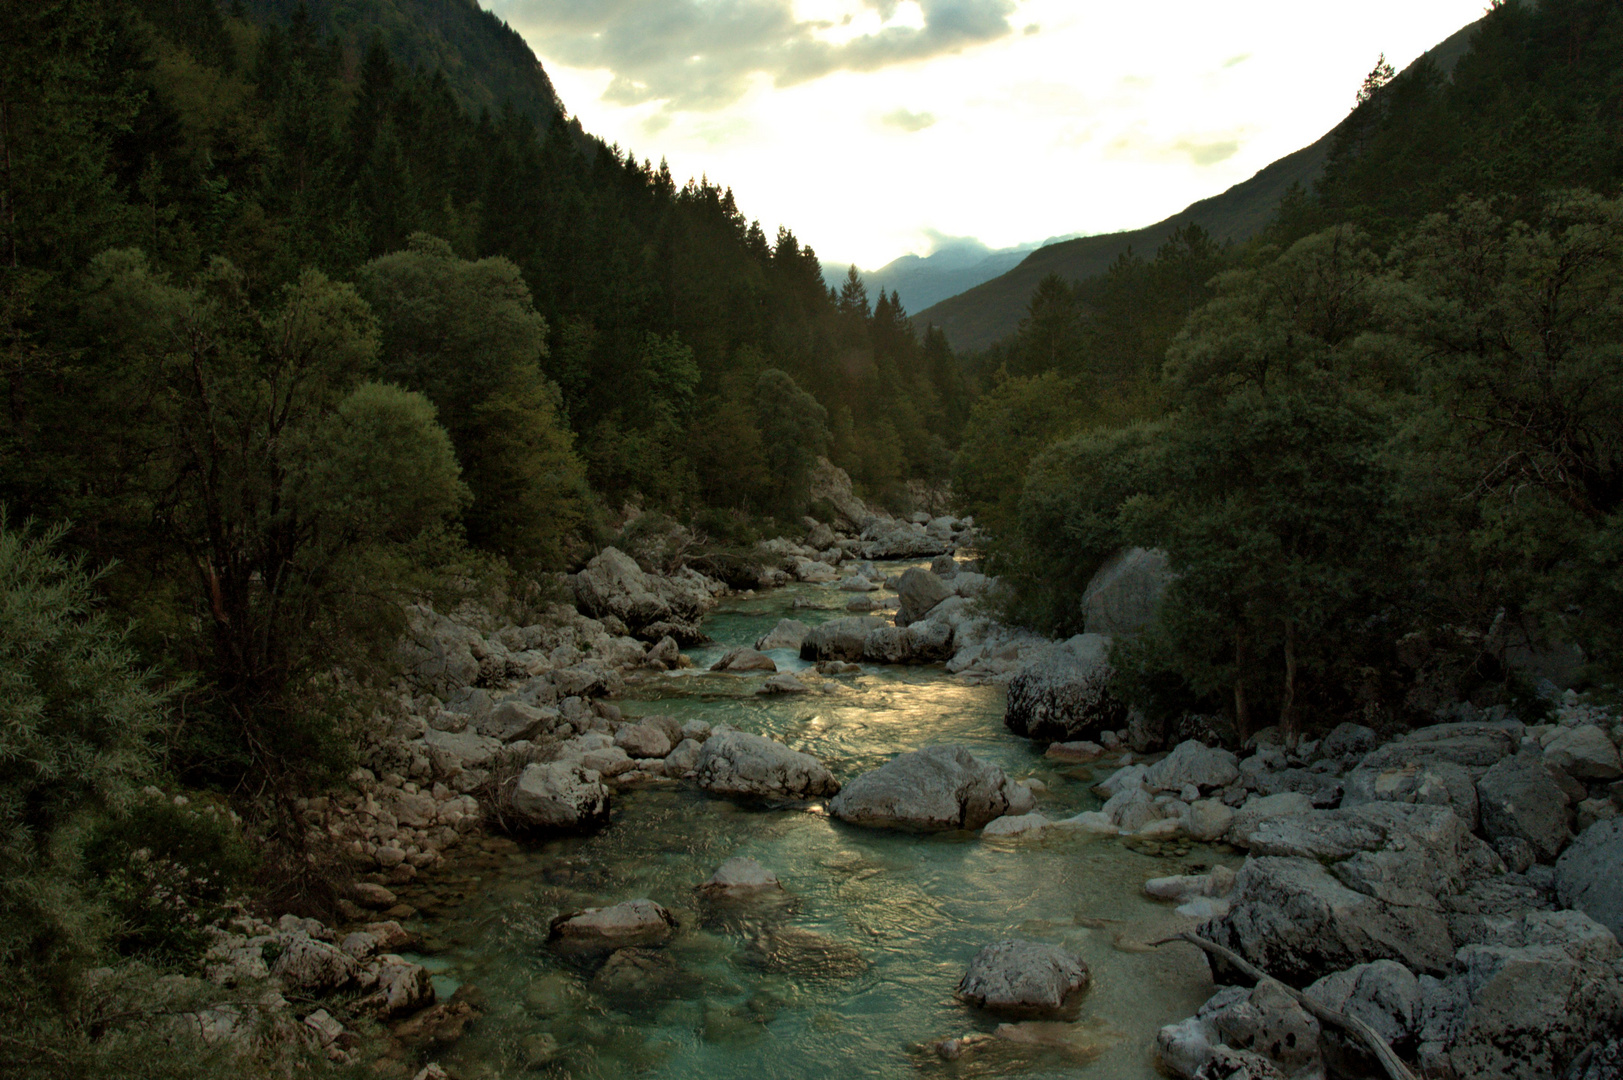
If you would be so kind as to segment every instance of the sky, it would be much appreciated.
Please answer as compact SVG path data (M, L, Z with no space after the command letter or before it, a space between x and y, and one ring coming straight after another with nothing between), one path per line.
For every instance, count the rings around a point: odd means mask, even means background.
M679 183L701 175L732 189L743 213L773 234L785 224L829 264L876 268L905 253L926 255L949 238L971 237L995 249L1060 235L1104 233L1148 225L1248 178L1269 163L1318 139L1349 112L1359 86L1382 52L1399 69L1483 13L1487 0L1160 0L1151 2L1076 0L479 0L525 37L549 74L566 108L590 132L652 161L667 160Z

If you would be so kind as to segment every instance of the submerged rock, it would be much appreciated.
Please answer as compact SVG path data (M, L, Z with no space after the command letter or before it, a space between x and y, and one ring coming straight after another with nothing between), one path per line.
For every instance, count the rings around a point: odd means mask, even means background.
M670 912L652 900L641 898L604 908L589 908L582 911L557 915L549 925L548 940L559 947L591 949L654 945L664 943L675 933L677 922Z
M756 641L754 648L761 652L777 649L786 649L799 651L809 628L803 621L785 618L780 620L774 629Z
M783 887L778 877L755 860L747 857L735 857L727 860L706 882L697 887L700 894L712 899L737 899L755 896L765 893L783 893Z
M752 672L777 672L777 665L771 658L754 649L741 647L732 649L708 669L713 672L747 673Z
M830 804L829 811L842 820L859 825L927 831L977 829L1005 814L1024 815L1035 805L1031 793L1007 777L999 767L978 760L962 747L936 746L901 755L850 782Z
M872 631L888 626L883 620L871 617L845 617L826 622L808 631L805 635L800 648L801 659L812 662L830 660L853 662L863 660L866 639Z

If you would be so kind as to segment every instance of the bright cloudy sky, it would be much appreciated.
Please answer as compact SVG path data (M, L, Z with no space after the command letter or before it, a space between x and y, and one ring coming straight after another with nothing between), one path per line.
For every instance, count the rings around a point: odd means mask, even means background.
M1146 225L1247 178L1270 162L1317 139L1348 112L1359 83L1382 51L1399 68L1483 13L1486 0L952 0L480 0L526 37L550 75L567 109L592 133L653 160L667 158L679 182L702 174L733 188L741 209L772 233L784 223L828 261L876 267L906 252L928 254L938 236L972 237L997 248L1069 233L1099 233Z

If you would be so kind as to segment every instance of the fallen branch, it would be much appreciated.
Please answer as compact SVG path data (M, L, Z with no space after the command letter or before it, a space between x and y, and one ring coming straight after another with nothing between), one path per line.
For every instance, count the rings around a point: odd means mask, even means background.
M1304 1009L1321 1022L1334 1026L1357 1037L1382 1065L1390 1080L1417 1080L1415 1074L1407 1067L1383 1038L1364 1021L1329 1008L1291 987L1280 982L1281 988ZM1272 978L1230 949L1200 937L1192 932L1185 932L1150 944L1157 946L1178 941L1184 941L1225 962L1251 980L1258 982Z

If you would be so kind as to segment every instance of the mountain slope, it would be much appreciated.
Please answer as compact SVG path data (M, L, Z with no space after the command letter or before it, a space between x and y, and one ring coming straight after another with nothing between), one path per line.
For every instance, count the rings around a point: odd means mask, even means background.
M1037 283L1053 272L1074 283L1102 274L1118 256L1130 250L1149 258L1175 230L1191 224L1201 225L1219 241L1245 242L1270 222L1282 198L1294 183L1309 189L1323 170L1335 135L1334 129L1318 141L1267 166L1250 179L1151 226L1133 231L1086 237L1041 247L1005 274L917 313L913 319L919 327L930 323L942 329L956 351L983 349L1015 332ZM1467 49L1477 24L1471 24L1424 54L1447 72Z
M362 54L377 34L398 64L427 73L442 69L459 103L475 117L485 109L497 114L506 103L543 127L562 111L552 84L524 39L495 15L483 10L476 0L247 0L246 8L256 16L287 24L303 4L320 38L335 35L351 52Z

